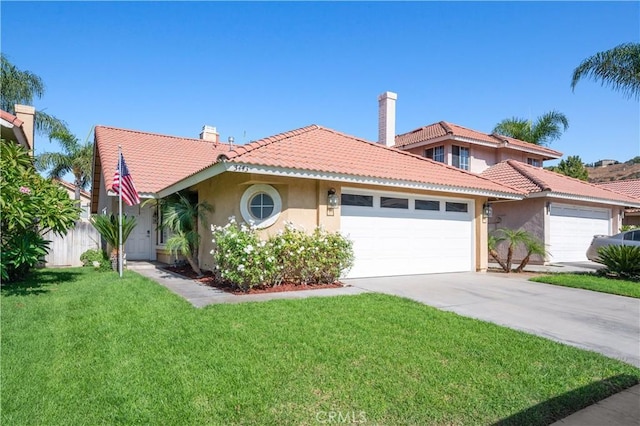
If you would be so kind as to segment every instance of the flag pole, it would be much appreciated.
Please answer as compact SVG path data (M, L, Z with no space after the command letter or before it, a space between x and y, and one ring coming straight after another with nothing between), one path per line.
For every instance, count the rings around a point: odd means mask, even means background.
M122 153L121 144L118 147L118 161L119 183L119 214L118 218L119 228L119 236L118 245L119 243L118 254L119 276L121 279L123 276L123 260L122 225L122 161Z

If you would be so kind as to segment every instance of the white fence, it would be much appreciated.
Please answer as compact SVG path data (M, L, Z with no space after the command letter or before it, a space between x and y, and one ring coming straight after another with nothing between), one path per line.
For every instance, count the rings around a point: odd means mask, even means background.
M51 241L49 254L45 256L46 267L77 266L83 266L79 256L88 249L100 249L100 236L96 229L89 222L83 221L78 221L75 227L69 230L67 234L63 236L57 236L52 231L44 235L44 238Z

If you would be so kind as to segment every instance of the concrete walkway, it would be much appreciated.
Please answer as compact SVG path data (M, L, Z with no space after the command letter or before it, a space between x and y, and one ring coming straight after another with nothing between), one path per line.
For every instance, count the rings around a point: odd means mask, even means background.
M196 281L162 269L164 264L140 261L128 261L127 268L136 272L157 282L185 299L194 306L198 308L213 304L255 302L282 299L298 299L312 297L320 297L361 294L367 290L350 286L339 288L318 289L276 293L271 293L244 295L236 295L208 286L201 284Z

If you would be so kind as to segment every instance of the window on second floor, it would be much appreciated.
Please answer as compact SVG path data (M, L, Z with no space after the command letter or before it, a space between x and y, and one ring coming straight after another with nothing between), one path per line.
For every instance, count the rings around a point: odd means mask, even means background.
M455 146L455 144L452 148L452 166L460 168L464 170L469 170L469 148L465 147Z
M439 162L445 162L444 147L445 146L438 146L433 148L429 148L425 150L425 157Z
M527 164L531 165L535 167L542 167L542 161L539 159L531 158L527 158Z

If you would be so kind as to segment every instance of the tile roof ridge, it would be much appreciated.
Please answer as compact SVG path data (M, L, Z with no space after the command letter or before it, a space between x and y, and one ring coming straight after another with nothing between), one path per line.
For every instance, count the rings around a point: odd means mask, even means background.
M603 182L594 182L594 184L599 186L600 185L615 184L620 183L637 182L635 181L640 182L640 178L634 178L630 179L621 179Z
M524 177L528 179L533 183L540 188L541 191L552 191L551 187L543 181L535 176L529 173L526 167L533 167L515 160L510 159L505 162Z
M154 132L143 131L139 130L131 129L120 128L111 126L101 125L96 125L95 128L96 130L100 128L105 129L113 130L152 136L156 136L175 139L186 140L197 142L202 142L212 144L212 142L198 138L186 137L180 136L170 135ZM218 142L217 145L229 145L228 143Z
M1 116L6 120L19 127L21 127L24 123L23 121L19 119L16 115L12 114L11 113L4 110L0 110L0 116Z
M445 129L445 131L448 129L441 124L446 122L440 121L438 121L440 122L435 122L430 124L419 127L404 133L396 135L395 138L398 138L407 135L419 132L420 131L424 130L430 127L439 125Z
M455 125L453 126L458 126L454 123L449 123L445 121L441 121L436 124L438 124L445 130L447 134L453 134L454 132L452 128L451 129L451 124ZM457 127L461 127L463 126L459 126Z
M300 128L284 132L244 144L245 145L238 145L233 148L229 152L220 154L217 159L216 162L234 159L244 154L255 150L261 147L302 134L309 132L309 131L321 129L321 127L315 124L311 124Z

